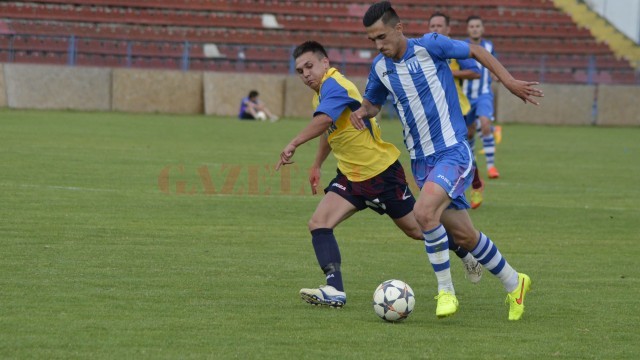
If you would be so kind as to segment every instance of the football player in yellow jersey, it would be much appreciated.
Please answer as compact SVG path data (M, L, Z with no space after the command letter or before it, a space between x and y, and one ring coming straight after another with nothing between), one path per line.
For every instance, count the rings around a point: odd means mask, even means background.
M308 223L317 260L326 277L327 285L319 288L300 289L300 297L310 304L342 307L346 302L341 270L341 255L333 231L335 227L355 213L368 207L381 214L387 214L406 235L417 240L423 240L423 234L413 214L415 200L406 182L404 170L398 160L400 152L394 145L381 140L380 129L374 117L366 121L367 131L360 131L354 128L349 120L351 112L361 107L362 97L355 85L331 66L326 51L322 45L314 41L307 41L296 48L293 53L297 73L305 85L316 91L313 100L314 112L312 121L282 150L276 170L287 164L291 164L296 148L307 141L320 136L319 147L309 175L312 192L316 194L320 176L320 167L332 150L338 162L337 175L329 184L322 199Z
M470 103L462 88L462 81L466 79L471 80L481 78L481 72L474 59L457 60L455 59L450 59L449 66L453 74L462 112L467 123L468 135L468 140L473 150L476 128L475 119L468 119L467 115L471 109ZM449 37L450 33L450 19L448 15L440 12L434 12L429 19L429 30ZM481 205L483 198L484 183L479 176L478 169L475 162L475 153L474 156L474 176L472 184L470 207L474 210Z

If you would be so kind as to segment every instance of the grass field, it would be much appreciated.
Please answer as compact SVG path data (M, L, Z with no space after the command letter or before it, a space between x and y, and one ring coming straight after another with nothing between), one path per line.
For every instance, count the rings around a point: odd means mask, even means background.
M0 359L25 358L211 358L444 359L556 358L561 359L636 359L640 354L639 307L640 283L640 129L506 125L496 158L503 178L488 183L485 203L471 215L477 227L491 236L513 267L530 275L534 282L523 321L509 323L501 283L488 274L475 286L465 281L460 261L451 262L461 308L455 317L439 321L434 315L436 281L421 243L405 238L388 219L369 211L358 214L335 230L341 247L348 304L343 310L310 307L298 298L298 288L317 286L325 280L315 260L306 223L320 198L309 195L305 170L314 157L315 143L298 148L295 165L280 174L271 170L285 144L306 122L286 119L274 124L246 122L212 117L0 110ZM413 287L417 299L415 311L404 323L388 324L375 317L370 300L377 283L392 278L402 279ZM403 149L403 164L408 165L398 122L382 121L383 136ZM323 183L331 178L336 164L332 158L324 166Z

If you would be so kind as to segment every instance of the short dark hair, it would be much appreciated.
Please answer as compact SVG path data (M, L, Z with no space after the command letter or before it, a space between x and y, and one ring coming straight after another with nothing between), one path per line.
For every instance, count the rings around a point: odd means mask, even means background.
M294 50L292 54L293 59L295 60L303 54L307 52L311 52L317 55L321 58L328 57L327 53L325 49L319 42L315 41L305 41L305 42L297 46Z
M473 15L469 16L466 20L467 25L470 21L474 20L478 20L482 21L482 18L480 16L476 15Z
M249 93L248 97L251 98L253 98L259 96L259 95L258 91L255 90L251 90Z
M401 21L396 12L389 1L381 1L370 6L363 18L363 24L366 28L372 25L376 22L381 19L384 24L394 26Z
M447 15L441 12L435 12L430 16L429 21L430 23L432 19L436 17L443 17L445 20L446 27L450 25L450 17Z

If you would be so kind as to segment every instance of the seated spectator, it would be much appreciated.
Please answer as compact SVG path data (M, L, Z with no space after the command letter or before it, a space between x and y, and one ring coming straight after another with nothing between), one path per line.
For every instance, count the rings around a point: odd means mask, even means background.
M239 116L239 120L256 120L265 121L268 117L271 122L278 121L278 117L270 112L269 110L263 102L259 100L259 93L255 90L251 90L248 95L248 96L242 99L238 117Z

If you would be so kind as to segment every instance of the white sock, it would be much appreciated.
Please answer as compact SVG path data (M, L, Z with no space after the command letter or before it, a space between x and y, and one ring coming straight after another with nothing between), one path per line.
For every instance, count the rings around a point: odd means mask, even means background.
M480 232L480 238L477 245L471 252L476 259L488 270L500 279L507 292L511 292L517 288L518 284L518 273L509 265L493 242L484 234Z
M424 232L425 245L425 249L436 276L438 284L438 292L444 290L455 294L450 269L448 242L448 238L445 229L441 223L439 226L431 230Z

